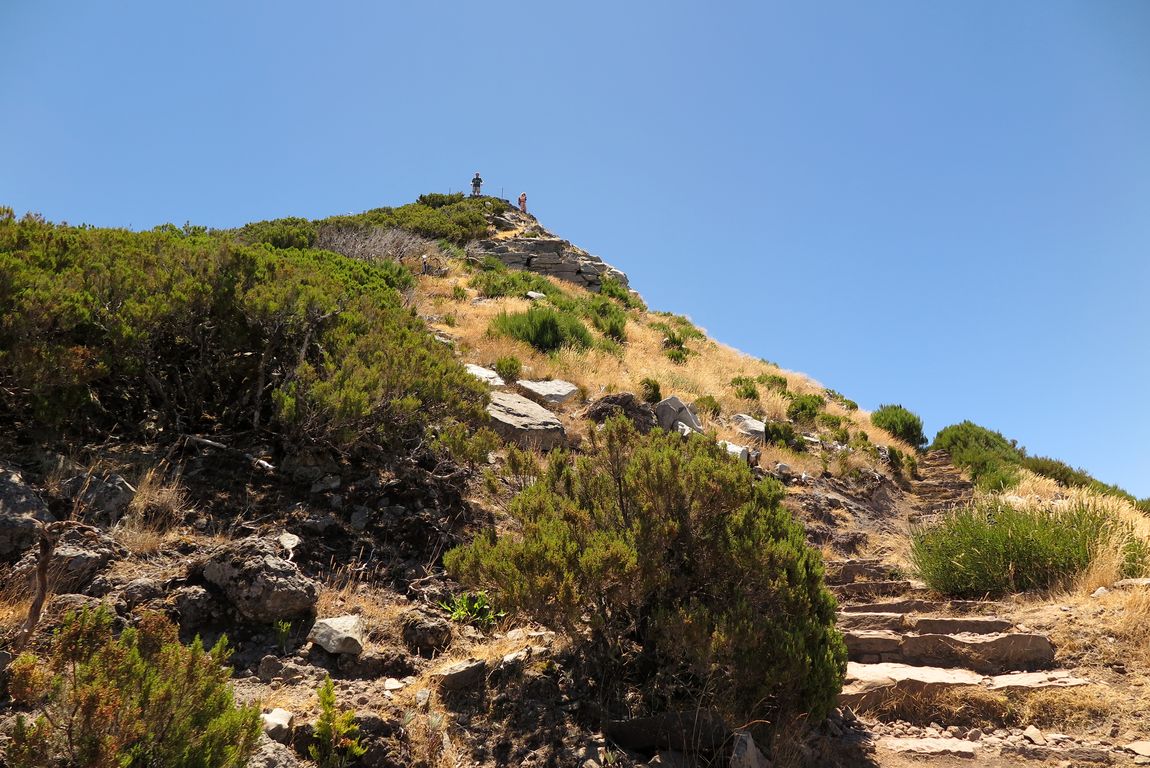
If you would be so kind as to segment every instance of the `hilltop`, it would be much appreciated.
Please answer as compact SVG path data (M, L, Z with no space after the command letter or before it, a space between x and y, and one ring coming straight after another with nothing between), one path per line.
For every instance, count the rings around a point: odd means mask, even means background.
M497 198L426 194L413 204L314 221L291 217L224 231L167 225L145 232L56 225L0 209L0 547L5 588L0 627L7 671L2 747L12 768L61 758L57 719L21 732L16 715L61 714L79 686L50 676L69 658L51 636L61 625L96 682L88 701L125 719L103 750L143 749L135 720L189 722L199 715L97 693L124 684L110 658L137 653L139 679L198 635L211 644L226 634L234 653L212 652L232 673L233 696L171 696L213 701L222 744L258 743L254 766L327 765L579 765L902 765L915 753L941 766L967 756L986 764L1133 763L1147 746L1150 526L1145 503L1053 459L1032 457L1002 435L967 422L945 429L929 444L914 413L894 404L869 414L846 396L802 374L724 346L684 316L650 309L625 274ZM66 613L103 606L105 624L83 630ZM172 746L158 737L150 759Z

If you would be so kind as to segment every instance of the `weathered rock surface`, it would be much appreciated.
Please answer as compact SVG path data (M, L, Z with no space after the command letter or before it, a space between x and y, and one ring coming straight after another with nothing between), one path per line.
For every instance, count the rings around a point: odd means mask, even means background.
M51 522L55 519L37 493L25 483L21 474L14 470L0 465L0 559L14 558L35 543L38 535L36 521Z
M725 449L727 453L737 458L742 462L747 463L751 463L751 453L749 448L732 443L728 441L718 441L718 444Z
M342 654L359 655L363 650L365 629L362 617L356 614L342 616L318 620L311 629L307 639L333 654Z
M609 276L627 288L629 280L624 273L606 263L600 258L589 253L565 240L552 236L543 229L544 237L518 237L501 240L483 240L476 245L480 256L493 255L507 266L551 276L586 287L594 292L599 290L603 277Z
M861 612L859 613L844 613L840 614L836 623L839 630L877 630L902 631L906 629L905 618L904 614L888 612Z
M977 747L975 743L955 738L906 738L888 737L879 740L878 745L884 749L900 753L908 753L927 756L951 756L967 758L975 758Z
M247 763L245 768L300 768L302 764L290 747L272 740L262 733L255 751Z
M452 664L433 673L433 677L438 681L439 685L443 690L456 691L472 687L480 682L483 678L487 668L486 662L481 659L470 659Z
M861 664L848 661L847 677L838 704L858 709L865 709L880 703L893 695L926 695L954 686L981 684L985 677L969 670L916 666L894 663Z
M402 635L404 642L409 649L425 657L429 657L447 648L453 638L450 623L441 617L429 615L419 611L413 611L405 616L403 622Z
M490 386L504 386L505 382L495 371L475 364L467 363L465 367L468 373L486 383Z
M108 535L93 529L68 528L58 536L49 565L49 581L57 593L82 592L113 562L127 555L127 551ZM27 551L15 567L13 575L18 579L31 580L37 568L38 550Z
M686 425L692 431L701 433L703 429L701 423L698 418L681 399L676 396L671 396L659 402L655 407L655 413L658 424L663 430L674 431L679 423Z
M519 395L505 392L492 392L487 411L491 417L492 429L505 439L526 448L535 448L545 451L564 446L566 442L566 435L563 425L555 415L538 404Z
M729 762L729 768L770 768L770 763L759 749L750 733L743 731L737 731L734 735L731 756Z
M560 380L533 381L529 380L518 380L516 384L526 397L535 401L552 404L560 404L569 400L577 394L580 389L574 384Z
M596 423L602 423L615 414L621 414L630 420L641 434L648 434L657 424L655 413L651 405L638 398L635 394L628 392L621 392L607 395L591 403L584 412L584 417Z
M137 491L119 474L111 473L104 475L95 475L83 474L74 476L64 481L61 487L62 495L78 505L80 518L88 522L111 525L115 523L123 516Z
M904 663L927 665L962 665L977 672L995 674L1010 671L1031 671L1047 667L1053 663L1055 651L1049 639L1045 635L1024 633L978 635L964 633L955 635L930 634L905 636L900 644L899 654Z
M271 740L284 744L290 743L294 721L294 713L282 708L275 708L269 712L260 714L264 732Z
M934 617L919 616L906 618L906 623L908 627L922 634L946 634L969 633L991 634L1006 632L1012 629L1014 625L1010 620L994 617L965 616L961 617Z
M747 437L761 442L765 442L765 423L747 414L735 414L732 418L735 428L738 433Z
M231 542L219 548L191 570L198 571L206 582L219 589L242 620L264 623L313 615L318 595L316 582L305 576L295 564L279 556L279 544L272 541L254 537Z
M1026 689L1035 689L1073 687L1090 684L1088 680L1074 676L1067 670L1050 670L1049 671L1009 673L995 676L989 679L986 685L989 690Z

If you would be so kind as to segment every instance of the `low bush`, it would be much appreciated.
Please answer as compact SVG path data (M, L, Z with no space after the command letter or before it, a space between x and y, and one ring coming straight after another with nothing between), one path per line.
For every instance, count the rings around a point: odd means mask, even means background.
M759 400L759 395L755 380L749 377L743 376L731 378L730 384L735 390L735 395L741 399L750 400Z
M494 366L496 373L505 381L510 383L515 381L519 378L522 371L522 364L518 357L512 356L506 356L497 359Z
M618 342L626 341L626 333L625 329L627 318L625 311L615 302L603 297L591 297L584 302L584 311L591 321L594 327L608 338Z
M823 397L813 394L796 395L787 406L787 417L797 423L804 424L813 424L818 415L826 405Z
M710 395L702 395L694 401L694 405L698 412L707 414L713 417L719 416L721 412L721 406L717 399Z
M854 401L847 398L841 393L833 389L828 388L824 390L825 396L831 401L837 402L845 409L849 411L854 411L858 409L858 404Z
M750 468L704 437L687 438L657 430L643 437L624 417L614 417L591 435L589 451L575 461L554 453L539 480L522 491L509 505L515 532L482 534L469 545L448 552L443 561L453 577L473 588L498 592L500 603L567 631L600 670L595 677L607 683L607 708L620 712L630 707L627 693L642 690L648 711L715 706L737 722L764 720L779 728L805 713L817 722L832 707L843 678L846 654L835 625L835 603L824 584L820 555L805 543L803 528L781 504L785 489L774 480L754 481Z
M660 402L663 398L661 392L661 387L658 381L652 378L643 378L640 383L640 395L643 400L648 403L653 404Z
M485 629L489 629L506 616L505 612L496 609L492 604L486 592L467 592L454 596L449 600L440 601L440 607L448 612L451 621L468 624Z
M995 490L1012 487L1017 481L1017 468L1024 454L1013 441L1009 441L1001 434L968 421L963 422L946 427L939 431L930 447L948 451L954 464L969 471L974 480L984 489Z
M785 376L778 374L768 374L764 373L756 377L757 382L771 390L784 391L788 390L788 382Z
M792 425L786 422L778 421L764 421L765 428L764 433L765 443L777 445L781 447L794 447L800 445L802 442Z
M229 682L230 670L226 665L229 654L224 637L208 652L197 638L190 647L179 643L176 626L160 614L145 614L137 628L126 628L117 638L113 631L114 616L106 607L68 614L54 636L46 659L25 652L9 666L9 691L15 703L36 708L41 714L30 725L21 714L3 755L9 768L42 768L49 765L82 766L96 768L244 768L260 733L259 708L236 706Z
M928 441L923 433L923 424L921 418L901 405L888 404L880 406L876 411L871 414L871 421L875 426L885 430L894 436L917 449L923 448Z
M1052 587L1084 571L1103 549L1116 546L1126 557L1122 570L1124 575L1140 574L1145 568L1146 543L1137 539L1129 525L1121 521L1112 513L1094 504L1079 503L1063 509L1017 508L998 501L987 501L949 513L939 524L915 531L912 536L912 560L927 585L949 596L977 598Z
M353 711L340 711L337 705L333 682L327 674L317 693L320 706L320 715L315 724L314 743L309 746L308 751L310 758L321 768L346 768L351 762L364 755L368 749L360 742L359 728Z
M613 299L627 309L646 310L646 306L640 297L626 288L617 280L609 276L603 276L600 280L600 295Z
M684 348L664 348L664 355L672 362L678 365L682 365L687 362L689 355L689 351Z
M835 430L841 428L843 424L843 418L837 415L824 412L817 414L815 421L817 426L829 430Z
M484 269L473 275L469 281L470 287L476 290L481 297L494 298L508 296L523 298L529 290L550 295L560 293L559 289L542 275L522 270L509 270L497 262L499 269Z
M553 352L565 347L580 349L587 349L592 345L593 339L589 331L577 317L565 312L560 312L547 307L532 307L526 311L512 314L502 313L493 319L492 328L495 332L503 334L524 342L541 352Z
M359 214L332 217L315 222L317 227L366 227L399 228L433 240L442 239L453 244L460 245L474 239L485 237L488 231L488 216L507 210L509 206L505 201L491 197L466 197L457 200L454 196L424 195L422 201L394 208L388 207L375 209Z

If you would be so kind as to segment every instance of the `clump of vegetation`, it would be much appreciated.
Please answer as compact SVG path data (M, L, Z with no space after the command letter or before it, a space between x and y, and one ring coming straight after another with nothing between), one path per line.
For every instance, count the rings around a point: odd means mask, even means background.
M764 421L764 442L786 448L795 448L802 445L802 442L792 425L786 422L776 421Z
M782 391L787 391L788 383L786 377L780 374L770 374L764 373L756 377L757 381L769 390Z
M824 389L825 396L831 401L839 403L845 409L849 411L854 411L858 409L858 404L854 401L847 398L839 392L833 389Z
M621 304L624 308L645 311L647 307L638 295L629 291L621 282L608 275L600 277L600 295L613 299Z
M523 270L510 270L496 258L488 256L482 263L480 270L470 278L469 283L482 297L495 298L507 296L524 297L529 290L550 295L562 295L562 291L546 278L539 274Z
M688 341L694 339L704 339L705 335L700 331L685 317L665 312L654 313L664 319L650 323L650 327L663 333L663 350L668 359L677 364L684 364L692 352L687 345Z
M998 501L987 501L952 512L939 524L914 532L912 539L912 561L928 586L950 596L975 598L1052 587L1083 572L1105 548L1118 548L1124 559L1120 570L1123 576L1139 576L1147 567L1147 543L1136 538L1130 526L1099 505L1083 502L1062 509L1018 508Z
M672 330L668 330L663 340L663 350L666 357L676 364L682 365L687 361L690 351L686 346L684 338L679 334Z
M454 301L461 302L467 300L468 294L465 288L459 284L452 287L452 297Z
M522 370L522 364L518 357L514 356L505 356L497 359L494 366L496 373L505 381L510 383L515 381L520 377Z
M713 417L719 416L721 412L721 406L717 399L710 395L702 395L694 401L694 405L698 412L707 414Z
M405 306L402 293L413 284L412 274L394 262L366 262L325 251L238 243L235 234L166 226L147 232L52 225L33 215L16 222L8 209L0 211L0 376L0 411L18 414L25 429L52 427L66 434L133 434L149 419L174 432L246 432L264 435L287 453L306 445L330 446L347 455L416 446L428 425L447 418L482 423L486 391ZM263 232L266 240L297 242L291 238Z
M309 757L322 768L346 768L352 761L366 753L366 747L361 744L354 711L338 711L332 679L328 674L317 692L320 706L320 715L315 726L315 743L309 746Z
M928 441L923 433L923 426L921 418L901 405L888 404L880 406L871 416L871 423L886 431L917 449L923 448Z
M804 424L813 424L818 415L825 406L826 402L823 397L813 394L794 395L787 407L787 417L797 423Z
M954 464L967 470L980 487L989 490L999 490L1011 487L1017 483L1017 467L1023 455L1015 442L1007 440L1002 434L985 428L965 420L959 424L948 426L938 432L930 448L948 451Z
M480 591L475 593L467 592L455 596L449 600L442 601L439 606L449 613L450 620L456 622L470 624L487 630L506 616L506 612L498 610L492 604L486 592Z
M190 647L179 643L176 626L160 614L146 614L135 628L126 628L117 638L113 631L114 617L106 607L68 614L55 635L46 659L25 652L9 666L9 691L16 704L37 709L40 714L30 725L22 714L3 755L10 768L39 768L56 764L110 768L243 768L255 746L260 730L259 708L236 706L228 680L231 672L225 665L229 655L224 637L208 652L197 638Z
M735 395L741 399L750 400L759 400L759 395L755 380L752 378L744 376L739 376L731 379L730 384L735 390Z
M755 481L749 469L711 441L655 431L644 437L624 417L615 417L591 435L591 450L573 462L555 453L540 478L514 498L508 510L518 524L515 534L486 534L444 556L452 577L473 587L497 591L507 609L523 611L579 637L590 630L590 641L579 644L603 670L615 707L620 708L627 689L646 691L651 709L716 706L741 722L760 718L782 726L803 713L820 719L834 703L845 670L845 648L834 626L835 602L825 587L819 553L806 545L802 528L780 503L785 491L775 480Z
M618 342L626 341L626 334L625 329L627 317L625 311L616 303L609 299L601 297L591 297L584 302L585 312L594 327L608 338Z
M816 426L829 430L836 430L842 427L843 423L843 418L837 415L823 412L816 415Z
M524 342L541 352L553 352L565 347L580 349L586 349L592 346L593 339L589 331L577 317L565 312L560 312L548 307L532 307L526 311L512 314L502 313L494 318L491 328L496 332L506 335Z
M648 377L640 380L640 395L644 402L655 404L663 400L660 383L656 380Z
M365 228L399 228L433 240L442 240L458 245L486 236L488 229L488 217L508 209L508 204L499 198L487 197L457 197L453 195L424 195L417 202L395 208L383 207L358 214L332 217L316 222L316 227Z

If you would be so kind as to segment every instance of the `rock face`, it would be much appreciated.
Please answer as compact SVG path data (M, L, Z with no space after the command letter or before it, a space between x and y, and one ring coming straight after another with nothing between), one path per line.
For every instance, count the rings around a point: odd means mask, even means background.
M409 614L404 618L402 633L403 640L409 649L423 656L429 657L445 649L450 644L452 637L451 625L444 618L428 615L417 611Z
M124 557L128 552L113 539L99 531L70 528L59 535L49 565L49 578L54 590L59 593L83 592L103 570L115 560ZM18 579L30 580L37 568L38 551L28 551L15 567L14 574Z
M280 557L278 543L258 538L247 538L224 545L208 556L207 560L198 566L204 580L220 590L242 619L259 623L267 623L314 614L318 594L316 583L302 574L296 565Z
M622 392L607 395L591 403L584 412L584 417L596 423L602 423L612 416L618 414L622 414L630 420L641 434L648 434L657 424L655 412L651 405L639 399L631 392Z
M55 519L49 512L46 506L33 489L25 483L20 473L6 467L0 466L0 560L13 558L32 546L37 540L37 532L36 521L51 522Z
M663 430L672 431L676 429L676 424L683 424L695 432L702 432L703 428L698 418L678 396L671 396L659 402L655 407L655 412L658 424Z
M487 668L486 662L481 659L470 659L465 661L461 661L439 670L433 674L441 689L452 691L462 690L474 686L483 678Z
M544 237L517 237L500 240L483 240L476 245L479 256L493 256L509 267L551 276L580 285L597 292L601 288L602 279L608 276L624 286L628 287L628 278L624 273L606 263L600 258L590 254L567 241L553 236L543 231Z
M765 441L765 423L747 414L737 414L733 416L734 427L740 434L760 442Z
M89 522L109 525L114 524L123 516L136 493L135 489L120 475L113 473L105 475L92 475L84 474L71 477L62 484L62 496L79 504L81 518Z
M465 367L468 373L486 383L490 386L504 386L505 382L495 371L475 364L467 363Z
M320 646L331 653L342 654L359 655L363 650L364 628L362 619L359 615L354 614L318 620L309 633L308 640Z
M492 428L506 440L516 443L525 448L537 448L545 451L564 446L566 442L566 433L561 423L555 415L541 406L519 395L503 392L493 392L487 410L492 420Z
M520 380L515 383L527 398L540 402L554 404L561 404L575 396L579 391L577 386L569 382L558 380L538 381Z

